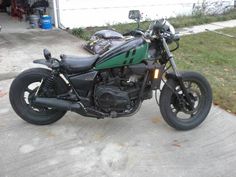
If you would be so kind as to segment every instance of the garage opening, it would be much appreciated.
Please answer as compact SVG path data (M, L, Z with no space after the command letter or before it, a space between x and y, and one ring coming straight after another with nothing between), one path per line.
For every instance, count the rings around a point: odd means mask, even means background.
M46 18L50 20L46 22L52 24L51 16L53 9L54 8L50 7L50 2L47 0L0 0L0 24L1 32L18 32L25 31L33 29L38 29L43 26L42 25L42 19Z

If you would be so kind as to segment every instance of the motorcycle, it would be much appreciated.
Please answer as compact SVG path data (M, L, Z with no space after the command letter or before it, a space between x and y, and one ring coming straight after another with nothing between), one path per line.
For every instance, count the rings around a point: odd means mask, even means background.
M196 72L179 72L175 63L174 58L168 45L174 42L178 44L179 36L175 34L175 30L171 24L165 18L152 22L146 32L136 31L140 35L129 40L124 43L109 50L101 55L95 55L87 57L81 57L61 55L59 59L53 58L48 50L44 48L44 55L45 59L34 60L34 63L45 65L50 69L40 68L32 68L24 71L15 78L11 85L9 95L10 102L15 112L24 120L30 123L40 125L52 124L64 116L67 111L72 111L86 117L100 118L114 118L132 116L138 111L143 101L153 97L153 91L155 91L155 98L159 105L162 116L168 125L178 130L189 130L198 126L204 121L208 114L212 104L212 91L209 83L202 75ZM158 89L160 92L160 96L158 100L157 93Z

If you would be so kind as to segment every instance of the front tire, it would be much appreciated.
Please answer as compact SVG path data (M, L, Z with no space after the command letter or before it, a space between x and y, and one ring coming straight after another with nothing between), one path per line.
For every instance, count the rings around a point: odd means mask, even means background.
M167 124L174 128L178 130L189 130L195 128L203 122L207 116L210 110L212 103L212 91L210 86L208 82L201 74L194 72L185 72L181 74L185 86L189 94L191 99L194 103L194 109L190 111L186 102L186 98L181 90L179 85L177 81L171 78L167 82L164 86L161 92L160 99L160 110L163 117Z
M45 125L53 123L63 117L66 112L66 111L59 110L55 109L40 107L34 107L30 104L30 100L29 99L30 95L34 95L37 88L38 87L34 85L40 84L41 80L46 78L50 76L51 72L50 70L42 68L34 68L25 71L18 75L14 80L11 85L9 93L9 97L11 105L15 112L24 120L30 123L38 125ZM66 92L67 90L67 86L63 79L59 77L57 77L54 87L56 94L61 94ZM37 87L35 88L30 88L32 87Z

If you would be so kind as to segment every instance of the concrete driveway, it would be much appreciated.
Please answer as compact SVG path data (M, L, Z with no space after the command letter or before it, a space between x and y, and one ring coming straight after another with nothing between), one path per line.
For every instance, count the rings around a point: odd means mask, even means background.
M66 32L59 30L44 31L42 30L30 30L26 31L17 33L13 32L4 32L4 31L0 33L0 80L11 77L17 73L27 68L34 66L32 63L33 60L43 58L43 52L42 54L44 48L48 48L52 53L53 57L59 58L59 55L63 53L68 54L77 55L81 53L83 55L88 55L80 46L84 43Z
M144 102L140 111L134 116L126 118L97 120L83 117L74 113L68 112L64 118L54 124L46 126L37 126L29 124L20 119L13 111L9 104L8 95L9 86L12 80L5 80L0 82L0 101L1 105L0 112L0 177L17 177L50 176L63 177L67 176L110 177L158 177L201 177L205 176L224 177L231 177L236 176L236 117L214 106L205 122L200 126L193 130L185 132L177 131L169 127L163 120L154 99ZM36 32L36 33L10 35L6 36L1 34L0 38L6 39L6 42L0 44L1 63L0 68L1 73L16 72L28 67L33 59L42 57L41 50L45 47L49 48L57 55L63 52L68 53L76 54L80 53L80 42L75 38L64 32L58 31L52 31L47 33Z

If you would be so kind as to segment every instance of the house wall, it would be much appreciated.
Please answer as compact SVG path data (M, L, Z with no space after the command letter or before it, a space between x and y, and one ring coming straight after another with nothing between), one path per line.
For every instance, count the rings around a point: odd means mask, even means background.
M57 8L53 6L53 0L49 0L48 3L49 1L49 7L47 9L47 14L51 16L52 18L52 24L55 24L54 17L54 8Z
M113 1L109 0L88 0L84 1L80 0L57 0L58 4L58 11L60 19L61 24L65 27L73 28L78 27L96 26L100 26L108 24L122 23L127 22L133 22L128 19L128 11L132 9L134 10L139 9L143 15L143 19L155 19L165 17L175 16L180 15L187 15L191 14L193 5L194 3L198 3L202 0L167 0L163 1L151 0L117 0ZM232 5L234 4L234 0L227 0Z

